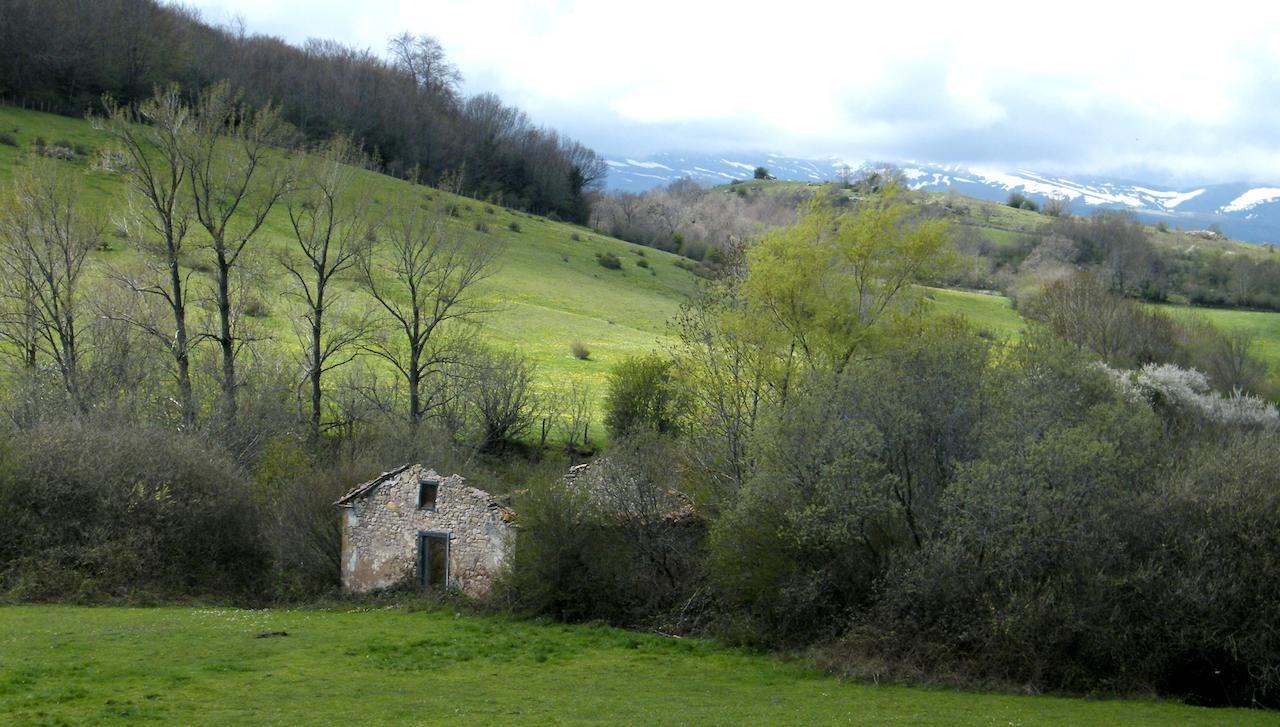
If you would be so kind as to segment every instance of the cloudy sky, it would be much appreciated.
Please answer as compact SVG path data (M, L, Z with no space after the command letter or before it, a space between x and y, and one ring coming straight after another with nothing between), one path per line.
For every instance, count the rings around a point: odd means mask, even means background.
M1264 3L1159 3L1003 3L855 2L651 0L640 2L445 0L363 0L358 3L305 0L194 0L210 22L242 16L250 30L300 42L309 37L325 37L383 52L388 37L403 30L434 35L464 75L466 93L491 91L526 110L536 121L558 128L609 156L680 150L698 152L771 151L797 155L988 164L1069 173L1104 173L1157 182L1198 183L1242 180L1280 182L1280 6Z

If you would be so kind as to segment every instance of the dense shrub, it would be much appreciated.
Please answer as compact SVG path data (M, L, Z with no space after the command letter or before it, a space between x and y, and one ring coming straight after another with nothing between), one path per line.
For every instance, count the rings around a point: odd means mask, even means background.
M0 145L3 145L13 147L18 147L19 143L13 134L6 132L0 132Z
M1139 366L1146 363L1179 360L1184 330L1166 314L1145 308L1139 304L1109 291L1101 280L1087 273L1079 273L1050 284L1037 294L1020 303L1020 312L1029 319L1042 323L1059 336L1089 350L1109 363L1122 367Z
M955 494L953 519L945 536L891 570L876 606L852 633L849 646L871 648L920 668L1051 689L1161 692L1204 704L1280 705L1280 644L1271 625L1279 618L1280 587L1270 575L1279 564L1280 508L1276 452L1255 434L1237 433L1220 442L1191 450L1178 470L1145 477L1116 462L1091 463L1075 454L1084 477L1067 476L1067 487L1033 476L1033 487L985 473L973 484L989 494L975 499L975 489ZM1047 471L1063 471L1053 460L1053 446L1037 457Z
M673 488L671 442L659 437L645 436L618 444L610 455L571 481L560 478L534 486L517 501L521 529L512 558L512 565L497 588L497 595L519 610L574 621L602 619L618 624L687 632L696 629L706 609L692 606L702 592L704 524Z
M938 504L958 464L970 456L975 446L975 429L984 410L987 345L960 327L943 326L880 359L847 370L839 379L813 378L759 435L758 466L729 512L715 524L712 535L712 572L726 599L752 620L751 637L768 642L822 639L840 634L854 610L870 602L875 581L899 554L919 547L938 528Z
M597 253L595 257L598 264L607 269L618 270L622 268L622 262L614 252L605 252L603 253Z
M156 429L64 422L13 436L9 465L0 488L0 521L5 522L0 542L0 592L19 599L98 599L150 595L179 598L213 595L245 598L262 593L269 559L246 475L220 449L201 439Z
M1011 192L1008 197L1006 204L1010 207L1018 209L1033 211L1037 211L1038 208L1034 201L1030 199L1020 192Z
M610 370L605 406L605 423L612 437L619 439L642 432L675 433L679 428L679 421L684 409L684 400L676 385L673 375L673 363L668 359L655 353L647 355L627 357Z
M570 351L574 358L581 360L588 360L590 356L590 350L581 340L574 340L570 345Z

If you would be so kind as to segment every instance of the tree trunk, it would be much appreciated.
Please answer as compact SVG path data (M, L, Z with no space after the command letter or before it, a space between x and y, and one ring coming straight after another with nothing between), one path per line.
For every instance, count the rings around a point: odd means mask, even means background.
M323 363L322 336L323 329L322 324L323 309L322 304L317 303L313 316L311 331L310 369L311 393L311 434L313 441L318 441L321 435L322 415L322 367ZM316 298L322 300L322 292Z
M417 343L411 343L412 349L410 353L410 365L407 378L407 383L409 392L409 422L412 429L416 430L421 420L422 412L420 397L421 374L420 367L421 348Z
M230 294L230 265L227 261L223 247L219 243L217 251L218 277L217 284L217 302L219 321L219 330L218 339L221 351L222 367L222 413L224 426L234 426L237 418L235 351L235 341L232 334L232 317Z
M175 321L175 335L173 350L175 359L182 426L184 430L194 429L196 414L189 368L189 342L185 316L185 304L183 294L183 282L176 254L171 254L169 265L172 294L171 306Z

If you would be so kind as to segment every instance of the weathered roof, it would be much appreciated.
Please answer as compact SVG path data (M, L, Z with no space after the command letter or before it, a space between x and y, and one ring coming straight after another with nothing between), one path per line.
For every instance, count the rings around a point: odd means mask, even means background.
M580 489L595 504L616 510L615 514L621 515L639 503L629 502L628 492L619 492L614 489L619 484L624 484L627 491L632 491L636 484L635 476L623 470L614 469L613 476L622 478L622 482L608 483L609 475L604 470L615 467L615 463L605 458L571 467L564 477L566 482ZM656 493L661 500L651 504L663 508L661 515L663 519L673 522L699 518L699 514L692 499L684 493L674 488L659 487Z
M415 466L412 462L383 473L371 480L354 487L333 504L339 507L350 507L353 500L366 496L380 485L396 477ZM517 515L509 508L503 505L490 493L474 488L470 488L488 496L490 500L488 506L490 510L496 510L499 517L506 523L514 523ZM464 478L454 475L458 479L465 482ZM427 471L435 474L432 470Z
M383 473L371 480L356 486L340 498L333 504L336 506L346 506L353 500L367 494L377 486L409 469L413 464L409 463Z

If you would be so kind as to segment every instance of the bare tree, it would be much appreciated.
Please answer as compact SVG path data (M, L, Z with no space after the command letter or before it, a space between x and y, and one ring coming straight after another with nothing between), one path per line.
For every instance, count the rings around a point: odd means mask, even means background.
M557 419L559 432L564 440L566 449L572 452L581 447L587 447L590 443L590 422L593 409L593 392L587 383L575 380L570 385L568 389L562 392L562 397L559 401L559 408L563 410L563 416Z
M177 85L170 85L136 106L121 106L109 97L103 100L108 116L92 120L95 128L107 133L120 147L126 162L122 169L127 179L131 195L123 223L143 253L147 275L119 274L114 276L138 295L162 300L174 319L171 331L149 316L135 316L122 312L125 318L161 342L173 359L182 427L193 428L197 415L190 373L191 354L200 337L190 335L187 322L189 271L182 271L181 257L192 222L192 210L182 190L189 170L184 158L184 146L194 124L190 109L182 100Z
M478 416L482 449L499 450L529 431L536 420L536 394L532 387L537 368L521 354L514 352L485 352L475 361L466 387L468 404Z
M327 316L339 301L340 289L332 286L334 280L354 267L366 250L373 224L370 207L372 201L368 185L358 185L360 170L368 165L369 159L349 136L336 136L304 161L295 186L285 200L295 244L282 258L282 264L294 280L305 308L302 314L305 361L304 367L310 387L310 424L312 437L318 439L322 430L323 408L323 378L326 373L351 361L354 356L354 345L363 334L364 326L335 326Z
M33 370L37 366L39 355L39 324L36 300L41 292L33 285L39 278L31 268L32 260L4 251L5 259L0 261L0 342L9 342L10 346L0 348L0 353L11 353L15 355L21 367L26 370Z
M428 35L418 36L405 32L392 38L388 45L396 69L411 77L418 87L451 96L455 93L462 80L461 74L455 66L447 61L443 47L435 38Z
M284 164L268 164L272 149L284 141L283 130L277 109L271 103L251 111L225 81L211 87L200 95L195 107L194 124L184 138L182 153L189 170L187 178L192 196L195 217L208 236L206 244L214 259L215 295L218 329L210 336L221 349L221 409L225 424L236 422L236 357L248 340L237 329L233 294L233 272L250 242L254 239L290 180Z
M483 312L475 300L477 285L493 273L500 247L489 235L468 239L457 226L450 224L445 193L426 196L420 187L407 191L383 226L387 237L382 248L360 258L358 267L366 289L385 313L387 334L364 343L361 349L390 363L404 380L408 391L407 421L415 428L438 402L424 401L424 386L429 378L457 359L457 347L449 338L449 327Z
M97 232L80 214L77 204L78 192L68 175L59 173L58 162L33 157L28 167L15 176L12 203L6 209L0 224L0 265L28 296L22 301L25 314L22 328L35 333L34 344L53 361L62 379L64 387L73 404L82 411L86 408L81 385L80 305L81 297L79 290L85 260L95 241Z

